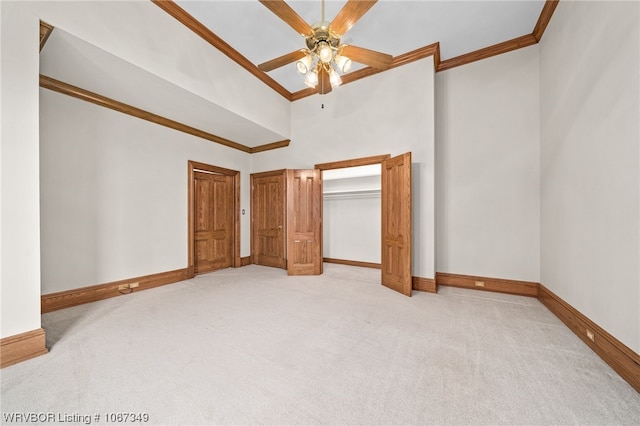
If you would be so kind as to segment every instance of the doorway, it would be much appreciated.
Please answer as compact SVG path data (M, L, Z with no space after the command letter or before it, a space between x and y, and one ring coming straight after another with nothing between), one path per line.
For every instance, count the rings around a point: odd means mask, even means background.
M372 164L327 170L323 171L323 258L324 262L381 269L381 164Z
M388 155L384 155L315 165L315 167L323 172L333 170L350 168L377 164L381 166L380 183L379 187L380 195L380 257L381 279L382 284L410 297L412 290L411 256L411 152L392 158ZM375 262L364 262L330 259L340 263L350 264L356 266L378 267ZM349 232L349 238L353 233Z
M190 276L213 271L230 267L239 267L241 263L240 257L239 216L240 172L193 161L188 161L188 267Z

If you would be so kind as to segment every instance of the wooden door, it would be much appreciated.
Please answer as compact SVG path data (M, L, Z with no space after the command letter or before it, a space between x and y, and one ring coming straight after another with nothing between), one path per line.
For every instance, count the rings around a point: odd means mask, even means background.
M234 191L232 176L194 171L194 259L195 273L201 273L231 267L233 263L233 201Z
M412 285L411 262L411 152L382 161L381 191L382 205L382 254L381 258L382 268L382 284L407 296L411 296Z
M286 250L285 229L286 205L285 186L286 172L283 170L279 171L251 174L251 251L252 263L260 265L286 269Z
M322 273L322 186L320 170L287 170L287 269L289 275L318 275Z

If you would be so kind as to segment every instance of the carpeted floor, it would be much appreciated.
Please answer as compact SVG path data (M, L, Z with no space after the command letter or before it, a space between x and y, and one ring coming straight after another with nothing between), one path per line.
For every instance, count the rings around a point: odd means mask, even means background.
M184 282L42 315L50 354L1 370L2 424L12 424L10 416L16 413L50 413L56 418L48 423L84 424L133 423L127 413L149 415L148 424L531 424L640 424L640 395L588 348L536 299L445 287L437 295L417 292L410 299L379 285L379 270L326 264L324 275L313 277L287 277L285 271L253 265L206 274Z

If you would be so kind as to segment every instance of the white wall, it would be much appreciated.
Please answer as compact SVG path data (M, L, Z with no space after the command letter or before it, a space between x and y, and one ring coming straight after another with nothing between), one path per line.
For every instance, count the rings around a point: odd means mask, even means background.
M437 232L436 245L437 271L539 282L539 111L538 46L532 46L436 74L436 214Z
M39 21L34 15L21 13L21 5L2 1L0 5L2 15L0 40L2 47L0 85L2 93L1 104L2 116L0 149L2 153L1 162L1 224L2 236L0 290L0 337L5 337L40 328L39 198L38 141L38 69Z
M0 3L2 53L0 87L2 91L0 197L0 297L2 338L40 327L40 266L38 22L41 18L144 69L278 133L292 136L290 148L249 156L250 172L284 168L310 168L316 163L388 153L413 152L414 232L413 275L429 278L435 276L435 177L438 181L438 231L437 266L441 271L540 281L630 347L640 353L640 231L639 28L638 2L560 2L541 44L437 74L435 92L431 57L339 88L330 95L305 98L291 105L149 2L4 2ZM123 161L117 172L124 178L178 178L178 162L184 172L187 156L197 155L202 161L248 171L235 153L156 126L82 104L51 93L43 95L43 108L58 107L119 126L103 135L117 140L126 128L140 137L135 152L121 158L121 143L105 154L105 164ZM169 257L145 258L134 266L126 260L139 255L150 233L136 233L145 220L140 213L123 223L123 212L140 193L129 187L116 200L115 191L123 181L113 181L105 189L113 214L102 219L133 233L123 254L114 253L121 235L108 236L106 259L122 274L150 273L184 265L187 250L168 248L169 243L186 247L186 232L167 233L159 243ZM77 139L62 141L64 130L54 122L45 122L48 131L58 135L58 143L78 144L87 128L83 122L73 129ZM153 231L170 221L185 221L186 210L172 209L160 213L152 224ZM150 164L144 176L131 165L148 160L149 149L159 149L158 164ZM186 182L171 181L166 193L172 200L186 195ZM437 138L434 142L434 95L437 102ZM189 149L178 155L173 142L179 140ZM154 191L147 200L157 207L161 194ZM97 187L103 182L96 175L86 185ZM243 237L242 255L248 255L248 241ZM162 32L147 32L148 26L165 28ZM437 177L434 170L434 143L437 152ZM77 209L96 208L81 201ZM88 158L98 153L89 149L82 154ZM540 157L540 171L530 165ZM160 163L169 175L157 174ZM540 195L534 183L540 173ZM43 208L51 201L43 192ZM102 272L82 270L86 276ZM80 221L87 220L71 212Z
M425 278L434 278L434 272L434 82L433 59L431 57L361 80L339 87L328 95L307 97L292 103L292 140L290 146L286 149L252 155L252 172L257 172L285 168L313 168L314 164L385 154L397 155L408 151L412 151L413 188L413 275Z
M381 263L381 175L371 176L323 180L323 256L328 258L376 263Z
M199 96L287 138L290 130L290 102L154 4L145 0L126 1L63 1L21 2L20 8L61 29L95 46Z
M40 95L41 120L40 125L42 294L49 293L187 267L187 161L192 160L241 171L242 207L249 211L249 156L245 153L41 88ZM247 215L241 217L241 255L249 256L249 221Z
M248 146L255 146L281 140L282 136L203 98L122 59L70 34L59 28L55 28L40 54L40 74L58 80L147 111Z
M43 20L170 82L203 97L276 133L287 136L290 128L290 103L150 2L146 1L118 2L16 2L2 1L0 35L2 50L0 85L2 89L2 137L0 148L2 154L1 187L2 223L1 280L0 287L1 327L0 338L36 329L40 326L39 133L38 49L39 45L39 19ZM163 30L149 32L150 28Z
M547 287L635 351L640 354L640 132L639 126L640 108L639 78L640 72L639 2L565 2L561 0L540 44L541 116L541 283Z

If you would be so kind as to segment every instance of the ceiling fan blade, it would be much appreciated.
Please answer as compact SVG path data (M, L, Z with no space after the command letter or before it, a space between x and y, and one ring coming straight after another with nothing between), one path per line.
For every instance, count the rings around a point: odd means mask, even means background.
M282 0L259 0L261 3L301 35L306 36L312 34L313 30L311 26L303 19L287 4Z
M332 31L341 36L345 34L378 0L349 0L345 5L338 13L331 23L330 28Z
M388 69L394 59L391 55L375 51L360 47L348 45L345 45L342 50L342 55L347 57L353 61L367 65L379 69Z
M323 68L325 67L320 67L318 74L318 91L321 95L330 93L332 90L329 73Z
M268 72L301 59L306 56L305 50L297 50L274 59L270 60L259 65L258 66L259 69L264 72Z

